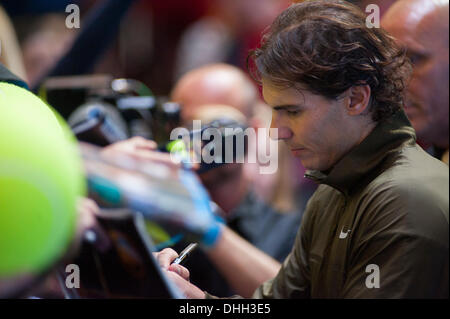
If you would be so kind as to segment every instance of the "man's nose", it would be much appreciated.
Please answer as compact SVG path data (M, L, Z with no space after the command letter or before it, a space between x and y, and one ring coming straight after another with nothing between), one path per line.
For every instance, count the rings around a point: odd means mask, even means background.
M270 129L270 138L271 138L275 140L286 140L291 138L293 134L291 129L280 120L279 116L273 115L272 117Z

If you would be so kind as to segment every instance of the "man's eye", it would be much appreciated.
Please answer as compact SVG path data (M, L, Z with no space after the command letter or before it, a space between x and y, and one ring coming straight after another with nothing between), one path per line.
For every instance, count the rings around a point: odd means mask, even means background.
M301 112L297 110L294 111L286 111L288 115L295 116L293 115L297 115Z
M410 60L413 65L417 65L421 63L425 60L425 56L420 54L414 53L409 53L408 56Z

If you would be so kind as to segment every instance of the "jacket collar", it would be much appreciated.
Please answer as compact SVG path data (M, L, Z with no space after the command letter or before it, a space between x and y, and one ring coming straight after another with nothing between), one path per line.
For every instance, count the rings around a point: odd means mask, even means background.
M340 160L337 163L327 174L323 172L310 170L306 171L305 176L319 183L328 185L338 190L347 196L357 189L366 185L383 171L383 163L400 149L403 144L407 143L412 145L415 144L416 137L415 132L403 110L400 110L387 119L379 123L373 130L360 144L356 146Z

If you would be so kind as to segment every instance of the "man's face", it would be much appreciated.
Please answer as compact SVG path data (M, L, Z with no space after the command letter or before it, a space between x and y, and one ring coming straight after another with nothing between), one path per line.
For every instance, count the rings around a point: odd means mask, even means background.
M308 91L294 88L282 89L263 79L263 93L266 103L272 107L272 119L271 128L278 128L278 138L284 141L291 150L292 154L299 158L305 168L324 171L330 168L347 152L355 145L354 133L352 133L351 125L345 113L345 107L342 99L331 100L319 95L315 95Z
M254 88L249 85L243 80L242 75L235 70L228 67L216 66L218 67L211 67L200 70L195 70L185 75L176 85L171 95L171 100L178 102L182 104L181 117L183 123L187 125L192 124L192 120L196 119L195 113L199 112L199 107L209 104L218 104L231 106L248 116L252 104L256 102L256 92L253 92Z
M408 88L405 103L405 110L420 140L448 149L448 127L449 93L448 89L449 81L448 25L447 19L447 36L439 31L437 17L433 14L424 15L425 7L422 12L417 7L403 8L395 5L392 11L388 11L382 22L384 28L397 39L400 44L406 47L410 58L413 63L414 69Z

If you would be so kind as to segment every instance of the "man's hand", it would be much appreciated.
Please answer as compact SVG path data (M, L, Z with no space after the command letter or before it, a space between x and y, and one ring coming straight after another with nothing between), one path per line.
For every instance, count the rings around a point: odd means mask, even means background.
M139 160L148 160L158 162L174 167L180 167L180 164L172 161L170 154L156 151L157 147L156 142L137 136L123 141L117 142L108 146L104 147L101 152L103 156L112 157L117 155L124 154L135 158Z
M178 264L172 264L173 261L178 257L178 253L172 249L166 248L161 251L153 253L154 256L163 270L165 271L167 276L171 279L186 297L190 299L204 299L205 297L204 292L194 285L189 282L189 270L186 268Z
M77 207L79 226L80 231L84 231L98 227L97 220L96 222L95 214L99 212L99 208L95 201L89 198L85 197L80 197L77 201Z
M175 284L184 295L186 298L191 299L205 299L205 293L200 289L199 288L188 281L184 279L176 273L172 271L167 271L166 274Z
M148 140L142 137L136 136L123 141L117 142L103 148L103 152L106 153L112 151L116 152L117 151L121 152L128 153L147 151L154 151L157 147L156 141Z
M176 273L184 279L184 280L189 281L189 277L190 275L189 270L181 265L177 264L172 264L173 261L178 257L178 253L174 250L169 248L166 248L162 250L163 251L153 253L154 256L163 270L175 272Z
M96 241L95 243L96 247L102 251L106 250L110 245L108 237L98 223L95 215L99 212L100 209L96 203L96 202L89 198L85 197L80 197L77 201L78 224L76 232L77 234L76 238L82 238L87 231L92 231L96 236Z

